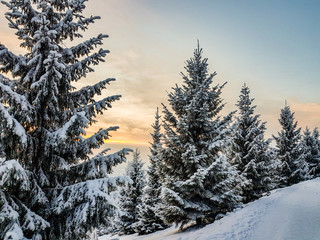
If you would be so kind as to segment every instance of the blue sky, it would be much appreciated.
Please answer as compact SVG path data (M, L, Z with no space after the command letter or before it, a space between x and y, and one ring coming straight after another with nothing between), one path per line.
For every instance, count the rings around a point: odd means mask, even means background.
M276 132L279 126L277 120L280 110L287 99L302 127L308 126L312 127L319 126L319 114L315 115L319 109L320 97L318 91L320 87L320 1L222 1L202 0L198 1L166 0L159 1L153 0L117 0L101 0L104 4L99 13L105 22L105 28L110 35L110 45L112 54L123 67L115 74L126 75L118 80L126 82L135 93L135 100L150 113L161 102L165 101L167 97L165 91L176 83L181 83L180 73L183 69L185 60L192 56L198 38L204 50L204 55L209 58L209 67L211 71L217 71L216 83L228 82L224 93L224 97L228 103L227 110L233 109L241 87L245 81L251 89L252 96L256 98L257 110L269 124L269 135ZM130 96L131 91L123 89ZM127 55L126 61L122 58Z
M280 110L287 100L302 128L320 126L320 1L273 1L231 1L197 0L88 0L86 15L98 15L103 18L84 34L85 39L100 33L110 34L110 38L106 40L104 47L111 51L106 63L96 68L96 72L89 75L87 79L79 83L78 87L110 77L117 77L117 82L113 83L103 94L122 94L123 98L99 118L99 123L88 132L112 125L120 125L120 130L113 137L115 147L130 145L131 148L139 147L144 149L142 153L146 156L150 137L151 125L156 107L161 106L161 102L166 102L167 96L166 92L177 83L181 83L180 72L184 70L184 62L191 57L198 38L204 51L204 56L209 58L209 71L218 73L214 80L217 83L228 82L222 95L227 103L224 112L233 111L238 98L241 86L246 82L257 105L257 113L261 114L262 121L267 121L268 137L280 130L278 121ZM0 24L0 41L14 51L19 51L13 33L6 24ZM6 21L3 15L5 8L0 6L1 23Z
M316 90L320 83L319 79L320 53L320 1L314 1L196 1L166 0L164 1L142 1L152 12L156 12L159 17L155 20L143 24L144 18L141 22L143 32L147 35L153 36L152 40L170 46L171 51L186 51L194 46L196 39L200 40L206 54L212 62L213 67L223 65L219 72L228 75L228 81L246 81L269 86L274 85L279 95L273 97L294 98L304 102L313 101L319 101L320 97Z

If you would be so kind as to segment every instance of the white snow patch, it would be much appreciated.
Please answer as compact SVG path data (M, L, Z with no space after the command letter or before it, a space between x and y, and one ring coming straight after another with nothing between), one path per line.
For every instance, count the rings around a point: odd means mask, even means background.
M320 235L320 178L307 181L282 189L274 190L270 196L266 196L252 203L247 204L244 208L234 211L223 218L201 229L194 231L189 231L181 233L174 227L148 235L138 236L137 234L125 236L114 236L106 235L99 238L99 240L290 240L300 240L304 239L311 240L318 240Z

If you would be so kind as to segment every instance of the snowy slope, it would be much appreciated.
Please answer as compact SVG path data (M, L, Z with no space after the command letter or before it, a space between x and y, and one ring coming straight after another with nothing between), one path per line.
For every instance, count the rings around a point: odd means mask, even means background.
M124 236L104 236L99 238L99 240L193 240L320 240L320 178L308 181L286 188L273 191L271 195L262 198L230 214L216 222L196 231L192 231L180 233L174 228L161 231L149 235L141 236L134 235Z

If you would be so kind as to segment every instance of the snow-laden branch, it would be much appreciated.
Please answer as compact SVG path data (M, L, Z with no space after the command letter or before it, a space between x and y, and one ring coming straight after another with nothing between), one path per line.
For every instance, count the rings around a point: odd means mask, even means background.
M87 73L92 72L95 70L89 66L92 65L98 65L100 61L101 62L102 62L106 61L103 59L109 51L109 50L100 49L98 52L91 55L81 61L77 62L70 66L69 73L70 74L69 76L72 81L76 81L86 76Z
M162 104L164 110L163 111L164 115L163 120L164 118L164 122L166 122L169 127L169 125L170 123L170 126L175 127L176 127L178 121L175 115L169 111L166 105Z
M6 108L0 103L0 115L1 117L6 123L7 128L3 130L6 131L7 131L7 129L13 130L12 131L15 135L19 137L20 141L22 144L26 144L27 142L27 134L23 126L12 116L10 114Z
M2 74L0 74L0 82L12 88L17 88L18 86L18 82L13 80L6 77Z
M58 193L52 203L52 206L56 215L61 217L60 221L55 224L65 227L65 236L69 239L73 236L85 235L88 230L88 226L91 221L98 221L98 223L108 224L108 218L114 213L117 204L110 194L111 192L115 190L117 185L121 184L122 185L131 180L127 177L116 177L112 178L106 178L87 181L68 186L60 190L57 189Z
M26 212L22 221L22 229L25 231L39 232L45 230L45 229L50 227L50 223L49 223L40 216L34 212L30 210L27 206L21 203L20 203L25 212Z
M0 220L1 228L3 229L7 229L7 231L5 232L0 231L0 238L3 239L23 239L24 235L23 236L23 232L19 223L19 215L16 203L13 202L11 198L7 199L5 194L0 188L0 197L1 201L0 214Z
M73 9L73 12L81 12L85 7L84 3L89 0L81 0L73 1L57 0L53 0L52 2L51 0L51 5L59 11L65 11L67 9Z
M105 150L88 160L83 161L78 164L71 166L65 162L65 166L60 168L59 169L59 165L54 171L59 175L59 181L64 185L73 184L78 182L85 181L93 179L108 177L108 174L112 173L112 167L117 165L126 161L126 156L133 150L125 148L117 152L110 154L106 154L110 149ZM72 178L69 177L72 176Z
M33 8L33 6L30 1L23 1L23 4L19 2L15 1L10 1L10 3L9 3L5 1L1 1L2 4L6 5L6 7L11 11L5 13L6 17L6 18L9 22L9 27L13 29L17 30L16 35L18 35L20 40L24 40L30 36L33 36L34 26L34 24L29 20L31 19L35 16L41 15ZM26 41L20 45L24 47L29 44L29 48L31 46L31 42Z
M70 170L76 175L80 175L78 176L82 179L91 179L105 177L112 172L112 167L116 166L117 165L126 161L126 155L128 155L133 150L126 148L123 149L115 153L106 155L106 150L98 154L89 160L77 165L71 167Z
M96 116L96 113L102 114L103 112L103 110L107 110L108 108L112 108L112 107L111 103L115 101L120 99L121 95L113 95L115 96L110 96L105 98L101 100L88 105L82 106L76 109L78 112L85 111L86 113L86 117L90 120L90 124L94 120L91 118Z
M12 101L15 105L19 105L22 111L29 111L33 108L26 98L26 97L13 91L11 87L4 84L3 85L2 80L0 75L0 100L4 100L5 102L9 102L9 105Z
M79 30L80 30L84 31L88 29L88 25L92 23L96 20L101 18L98 16L91 16L87 18L86 18L80 14L76 13L78 12L82 12L82 9L86 7L84 5L80 3L78 6L78 8L72 5L71 9L66 10L65 12L60 14L60 21L57 25L55 29L59 35L60 39L65 39L69 38L71 41L75 38L81 38L83 37L79 32L78 34ZM75 1L72 2L76 3Z
M80 29L84 31L87 30L88 25L95 22L95 20L98 20L102 18L99 16L91 16L87 18L85 18L81 17L77 23L79 24Z
M0 164L0 187L3 189L8 189L12 188L12 186L17 184L18 183L19 183L20 189L21 191L25 191L30 190L31 184L29 180L28 176L26 172L19 163L18 161L13 159L14 160L8 160L1 163Z
M109 136L109 131L115 131L120 127L116 126L115 126L105 129L99 129L99 131L90 137L86 139L84 139L83 143L89 147L90 149L95 148L99 148L104 142L104 140L108 140L110 135Z
M77 91L73 92L70 95L72 103L73 101L73 106L78 107L82 106L80 105L85 105L89 103L89 102L93 103L94 101L93 97L96 95L101 95L101 90L107 88L105 87L108 83L109 85L111 81L115 81L115 78L108 78L93 85L84 87Z
M60 128L56 131L52 133L52 136L54 140L51 142L59 142L63 141L67 139L68 134L71 134L71 131L75 129L77 129L78 130L76 134L78 136L81 134L85 134L84 130L80 130L74 125L79 125L79 124L83 127L87 127L88 120L85 116L85 112L78 112L72 116L69 120L68 122L67 122Z
M129 181L130 181L128 177L113 177L111 178L105 178L90 180L83 182L64 187L57 196L52 203L52 207L53 207L56 214L59 214L64 211L74 208L82 202L90 202L90 204L97 204L96 200L98 196L107 203L111 201L109 193L114 190L115 187L119 184L124 184ZM96 209L95 207L91 209Z
M91 53L91 51L95 49L98 45L102 45L103 44L102 41L104 38L108 38L108 35L99 34L97 37L92 38L77 45L70 48L68 48L64 49L63 54L65 61L69 63L74 63L77 58L82 57Z
M21 67L26 65L25 60L26 59L22 56L18 56L9 51L8 50L3 44L0 44L0 72L2 72L6 73L10 71L12 71L12 74L15 75L21 70Z
M0 217L1 229L6 229L6 232L0 232L0 239L26 239L24 236L23 231L40 232L46 228L50 227L50 224L40 216L31 210L24 204L16 198L13 198L6 195L0 190L0 197L2 205L0 209Z

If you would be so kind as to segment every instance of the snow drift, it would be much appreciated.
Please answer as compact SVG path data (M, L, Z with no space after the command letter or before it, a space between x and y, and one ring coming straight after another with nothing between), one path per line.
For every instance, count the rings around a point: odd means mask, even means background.
M274 190L270 196L266 196L254 202L247 204L243 209L238 209L219 220L199 230L179 233L177 228L171 228L148 235L142 236L133 235L125 236L111 236L107 235L99 238L99 240L290 240L316 240L320 239L320 178L303 182L286 188Z

